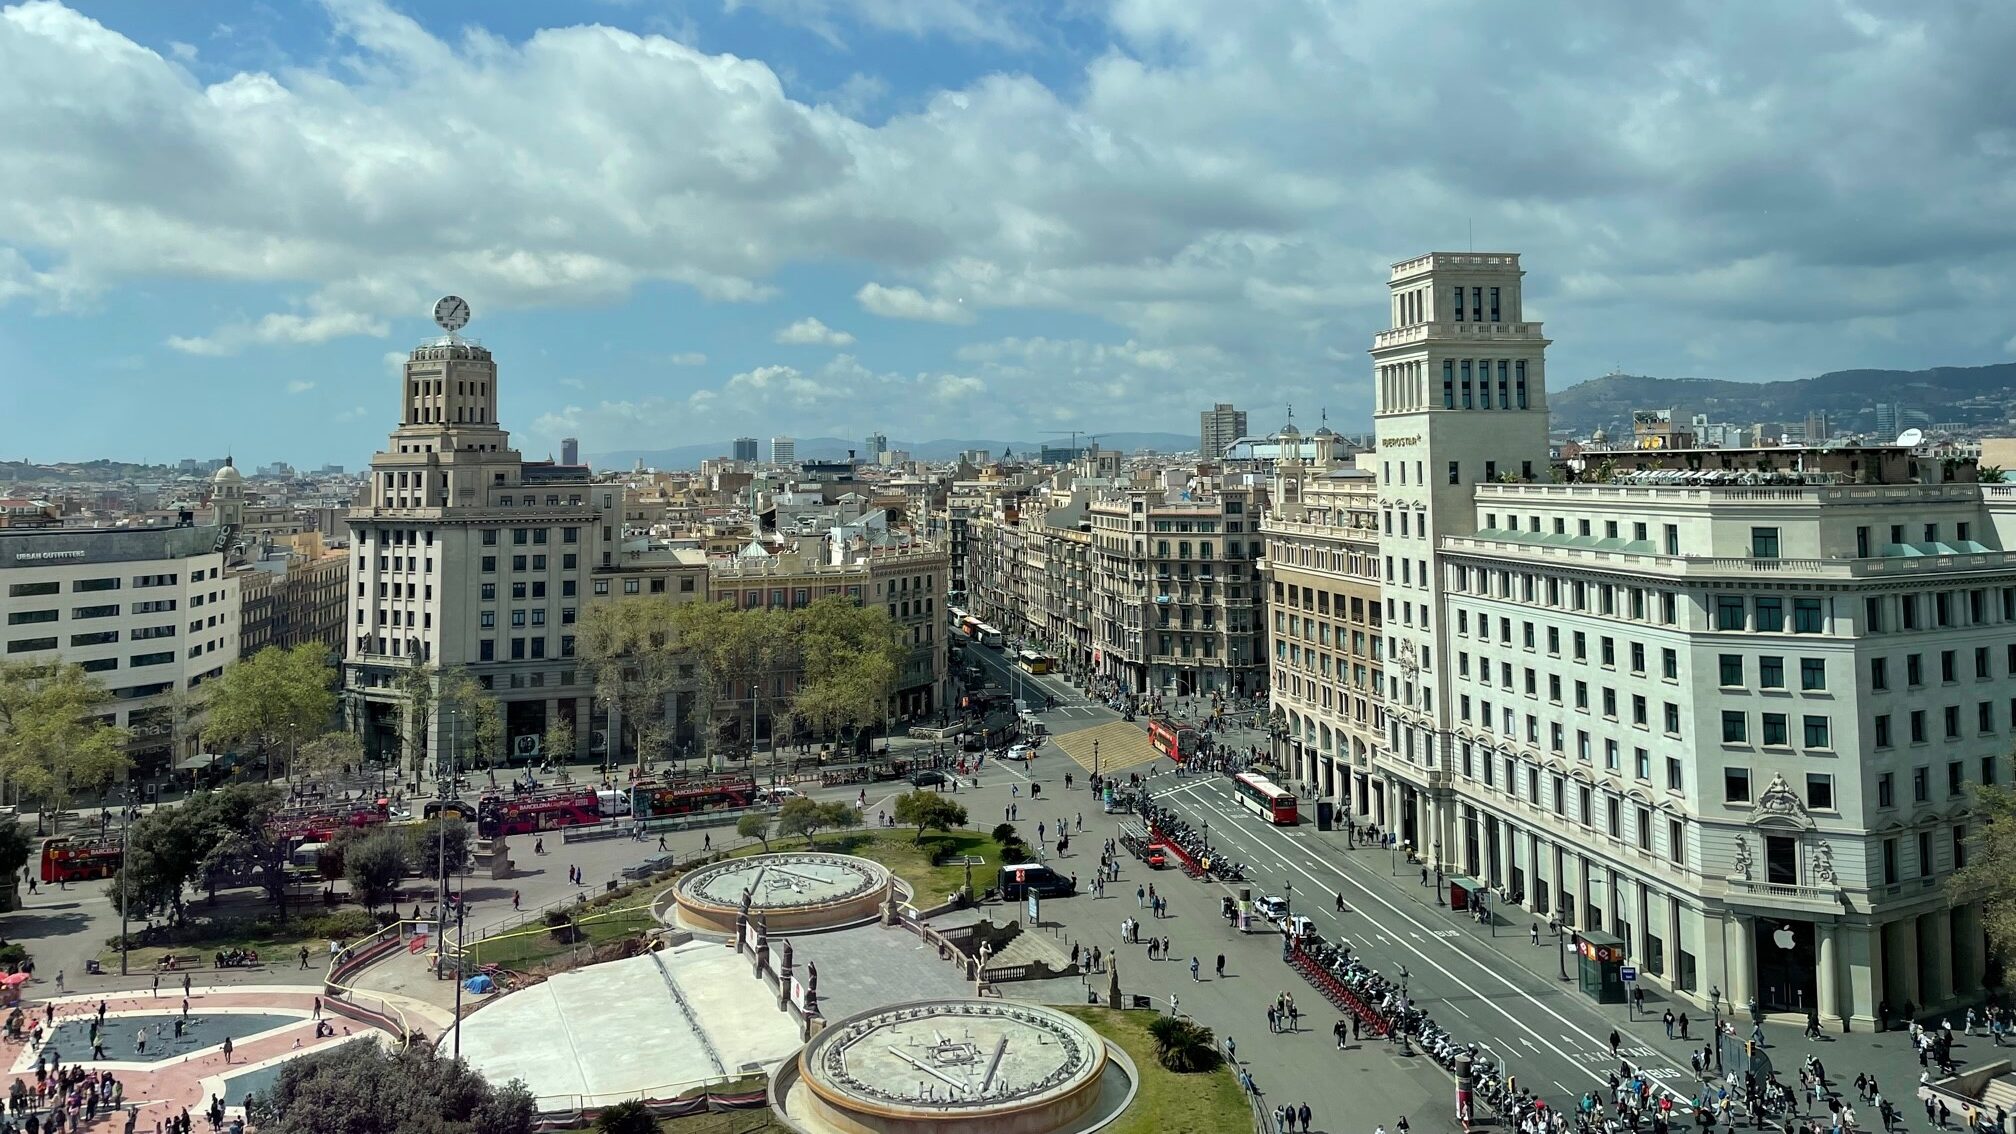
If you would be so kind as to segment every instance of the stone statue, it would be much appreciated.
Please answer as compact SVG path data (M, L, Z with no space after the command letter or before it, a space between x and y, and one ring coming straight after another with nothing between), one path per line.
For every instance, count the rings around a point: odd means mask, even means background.
M1746 880L1751 878L1753 864L1747 838L1740 835L1736 837L1735 873Z
M807 988L809 994L816 994L818 986L818 972L816 961L809 961L807 967Z
M1828 885L1835 885L1838 881L1832 860L1831 844L1823 840L1816 844L1813 851L1812 868L1815 880Z
M786 939L782 945L782 971L788 975L793 971L794 959L794 949L790 940Z

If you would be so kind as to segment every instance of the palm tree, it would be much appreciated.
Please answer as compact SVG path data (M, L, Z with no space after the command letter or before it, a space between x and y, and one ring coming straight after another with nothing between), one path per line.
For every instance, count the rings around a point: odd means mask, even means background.
M1213 1030L1191 1020L1170 1016L1160 1016L1149 1024L1148 1031L1155 1042L1157 1059L1167 1070L1178 1073L1192 1073L1212 1070L1219 1066L1222 1057L1216 1046Z

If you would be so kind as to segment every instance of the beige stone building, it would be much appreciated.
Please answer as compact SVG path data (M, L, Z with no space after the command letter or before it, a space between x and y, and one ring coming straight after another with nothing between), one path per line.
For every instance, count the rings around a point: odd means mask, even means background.
M1267 673L1260 652L1265 585L1262 576L1263 542L1260 523L1265 491L1194 479L1182 470L1167 470L1156 487L1104 489L1087 505L1092 543L1092 668L1136 693L1249 695L1263 688Z
M1379 582L1378 492L1374 475L1343 458L1341 440L1325 428L1312 436L1314 459L1281 461L1275 465L1270 506L1262 525L1267 543L1272 706L1278 739L1277 758L1295 782L1313 785L1319 796L1346 807L1372 791L1372 755L1383 743L1384 621Z

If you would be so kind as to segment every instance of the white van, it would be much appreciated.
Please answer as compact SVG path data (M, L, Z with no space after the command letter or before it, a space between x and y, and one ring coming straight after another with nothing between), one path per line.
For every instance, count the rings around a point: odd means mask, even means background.
M632 808L631 798L628 792L606 789L597 790L598 812L605 818L630 815Z

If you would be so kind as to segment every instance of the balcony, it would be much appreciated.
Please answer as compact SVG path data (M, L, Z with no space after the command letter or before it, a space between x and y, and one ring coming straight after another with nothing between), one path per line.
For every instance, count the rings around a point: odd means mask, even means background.
M1821 886L1762 882L1739 877L1730 877L1725 880L1728 901L1778 910L1783 910L1789 902L1793 908L1806 912L1837 911L1844 905L1842 891L1838 885Z

